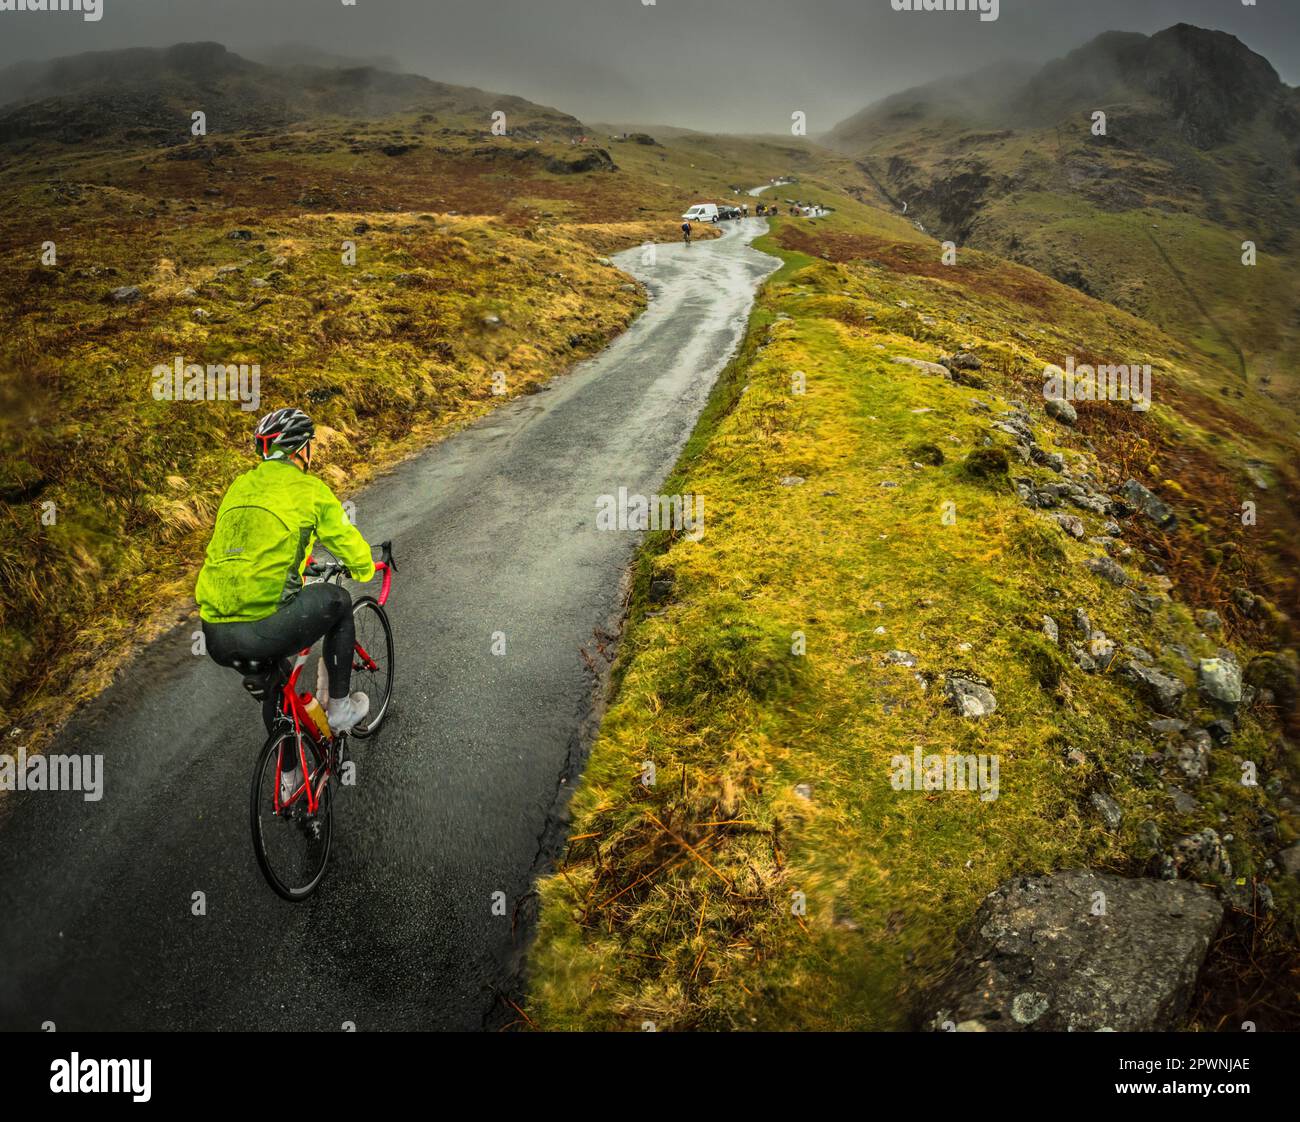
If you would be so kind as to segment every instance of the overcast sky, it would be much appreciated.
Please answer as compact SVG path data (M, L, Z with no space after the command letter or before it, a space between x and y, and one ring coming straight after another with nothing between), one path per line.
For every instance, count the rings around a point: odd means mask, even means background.
M818 133L881 96L945 75L965 72L1008 57L1047 62L1110 28L1152 32L1181 21L1228 31L1269 59L1287 83L1300 84L1300 0L1262 0L1250 7L1237 0L1002 0L997 20L982 22L974 12L894 12L890 0L604 0L359 0L351 7L338 0L103 0L103 19L86 23L77 13L0 12L0 64L98 49L215 39L232 48L298 42L336 53L394 57L403 68L442 80L525 96L594 121L674 124L714 131L788 132L792 111L806 112L809 132Z

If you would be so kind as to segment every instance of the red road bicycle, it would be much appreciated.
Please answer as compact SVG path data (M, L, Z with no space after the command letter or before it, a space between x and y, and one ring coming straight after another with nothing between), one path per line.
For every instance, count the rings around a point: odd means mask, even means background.
M244 688L265 707L270 734L259 756L251 788L251 828L257 863L273 890L287 901L299 902L311 895L322 881L329 860L333 829L333 799L346 759L347 736L366 738L375 735L387 714L391 700L394 651L392 632L385 610L395 566L390 542L383 542L375 571L383 577L379 596L362 595L352 602L356 634L352 667L353 683L369 695L370 709L365 720L348 733L335 735L320 727L308 707L314 702L310 693L297 687L311 647L272 666L253 659L233 664L244 673ZM340 582L349 572L338 562L318 563L309 557L304 576ZM302 779L291 793L282 792L282 777L299 769Z

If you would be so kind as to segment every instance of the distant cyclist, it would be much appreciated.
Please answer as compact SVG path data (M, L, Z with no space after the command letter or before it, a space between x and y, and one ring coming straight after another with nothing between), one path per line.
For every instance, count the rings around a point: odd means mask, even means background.
M321 698L332 733L350 731L369 711L369 699L364 692L349 693L355 634L351 596L336 583L320 582L304 586L302 577L307 559L317 538L348 569L352 579L365 583L376 573L369 545L347 517L341 504L324 481L309 474L315 430L312 420L298 408L282 408L263 417L254 430L254 447L262 462L233 481L222 500L195 590L208 654L220 665L229 667L236 660L273 661L303 650L324 636L323 662L328 672L328 698Z
M692 227L689 220L683 222L681 226L683 233L684 243L689 244L690 243L692 231Z

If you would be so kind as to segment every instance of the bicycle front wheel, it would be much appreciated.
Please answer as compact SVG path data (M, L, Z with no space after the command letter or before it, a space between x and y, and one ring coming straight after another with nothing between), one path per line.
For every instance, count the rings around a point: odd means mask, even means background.
M361 738L369 737L377 731L385 718L391 701L394 660L394 646L391 627L384 608L371 596L362 596L353 603L355 642L352 668L353 686L369 695L370 708L366 718L351 730L350 735Z
M313 738L305 735L302 742L307 763L307 777L303 782L297 737L293 729L273 732L262 751L253 778L251 796L251 824L254 849L260 869L273 890L287 901L300 902L313 893L321 882L327 866L332 842L332 785L328 779L327 748L317 745ZM299 770L299 779L292 792L279 790L283 771ZM314 812L310 810L306 786L310 785L318 800Z

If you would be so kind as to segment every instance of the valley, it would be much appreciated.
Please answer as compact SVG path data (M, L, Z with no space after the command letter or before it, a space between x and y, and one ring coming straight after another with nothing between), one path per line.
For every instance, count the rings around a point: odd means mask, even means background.
M215 42L96 52L0 70L0 292L11 322L0 343L0 727L13 752L101 760L102 800L0 793L4 1027L288 1029L805 1030L1293 1030L1300 899L1299 453L1300 94L1232 35L1181 24L1153 34L1105 33L1057 61L957 76L884 98L814 139L595 122L523 98L367 66L257 61ZM260 412L289 402L312 413L317 471L370 540L396 540L404 567L393 617L402 671L391 724L363 749L332 873L309 904L288 911L259 884L246 839L246 772L260 729L235 676L203 659L192 585L223 492L250 464L248 430ZM980 966L1033 958L1004 917L1069 933L1048 993ZM679 228L689 205L763 199L776 213ZM202 927L179 906L199 889L214 905Z

